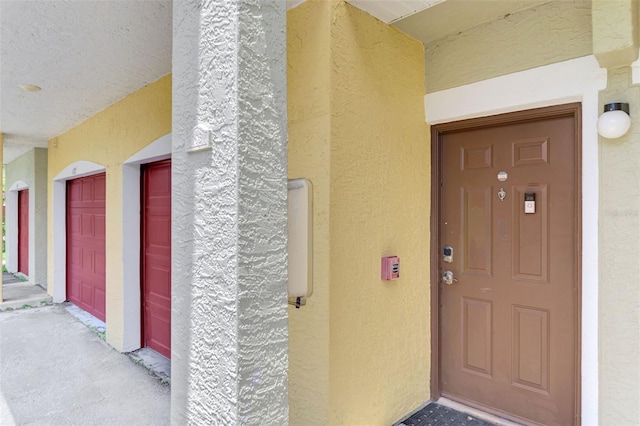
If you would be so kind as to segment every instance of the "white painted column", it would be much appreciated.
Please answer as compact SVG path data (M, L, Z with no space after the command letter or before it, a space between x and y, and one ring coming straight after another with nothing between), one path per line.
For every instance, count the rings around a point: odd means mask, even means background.
M285 2L278 0L174 0L172 218L172 424L288 424L287 355L287 252L286 73L286 21Z

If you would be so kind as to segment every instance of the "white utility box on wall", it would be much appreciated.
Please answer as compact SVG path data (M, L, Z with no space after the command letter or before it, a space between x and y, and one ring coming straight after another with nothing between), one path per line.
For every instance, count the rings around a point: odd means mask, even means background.
M312 184L307 178L288 180L288 297L293 299L310 297L313 290L312 264L313 226L312 219L313 215L312 208Z

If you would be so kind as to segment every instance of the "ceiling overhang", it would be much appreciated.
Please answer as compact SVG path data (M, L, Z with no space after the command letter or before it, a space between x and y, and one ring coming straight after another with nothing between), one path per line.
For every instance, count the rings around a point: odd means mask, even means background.
M349 3L375 17L384 23L391 24L402 19L427 9L445 1L446 0L355 0L348 0Z
M46 147L48 140L65 132L136 90L171 72L172 24L172 2L168 0L142 1L91 1L54 0L50 1L0 1L0 130L3 134L5 164L33 147ZM41 91L25 91L18 86L27 84L42 87Z
M47 147L47 141L67 131L136 90L171 72L172 24L172 0L138 1L105 0L97 1L50 0L46 1L0 1L0 131L4 136L4 163L8 162L34 147ZM550 0L348 0L352 5L401 30L424 43L500 18L509 14ZM36 85L43 89L35 92L22 90L19 85ZM306 0L286 0L288 9L301 5Z

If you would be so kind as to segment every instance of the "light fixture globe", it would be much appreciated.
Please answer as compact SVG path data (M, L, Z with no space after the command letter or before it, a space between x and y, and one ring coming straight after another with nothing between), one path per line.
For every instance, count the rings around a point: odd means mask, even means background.
M603 137L609 139L613 139L621 137L629 130L631 122L629 114L629 104L625 103L612 103L604 105L604 113L599 117L597 125L598 133Z

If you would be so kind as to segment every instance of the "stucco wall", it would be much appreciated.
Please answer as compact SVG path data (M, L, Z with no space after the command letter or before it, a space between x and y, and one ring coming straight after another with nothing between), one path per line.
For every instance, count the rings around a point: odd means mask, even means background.
M302 309L289 308L289 380L290 424L304 426L329 424L329 235L330 123L330 36L331 2L311 0L287 12L287 25L288 143L288 178L307 177L313 184L313 294Z
M428 43L425 49L426 70L425 87L427 93L433 92L523 70L591 54L592 48L591 2L582 0L555 1L530 9L509 15L497 21L481 25L462 32Z
M615 68L627 66L638 58L638 16L639 2L635 0L618 0L614 2L607 0L592 0L593 47L593 52L602 67Z
M106 167L106 317L107 327L106 340L117 349L123 349L123 329L122 246L127 243L122 238L122 162L150 143L171 131L171 76L166 76L142 88L107 108L81 124L56 138L49 141L48 176L49 183L66 167L78 161L90 161ZM65 286L64 282L53 282L53 208L52 185L48 185L48 271L49 293L53 295L53 286Z
M359 425L387 425L398 420L429 399L430 349L429 297L430 279L429 272L430 164L429 129L424 120L424 52L422 44L342 1L336 5L332 15L331 44L330 259L330 386L331 424ZM400 280L383 282L380 277L380 257L396 254L401 259Z
M16 182L21 181L27 184L29 189L29 282L47 288L47 252L46 248L47 230L47 149L41 148L34 148L6 165L6 184L8 190ZM15 241L11 241L8 246L11 251L15 251ZM11 253L10 257L17 262L17 253ZM11 236L17 238L17 234L10 232ZM12 204L9 208L16 208ZM10 213L17 215L17 211Z
M47 288L47 246L46 242L47 236L47 179L48 157L48 149L42 148L34 148L34 171L35 173L34 186L37 192L33 198L34 214L34 241L35 245L34 250L34 258L36 261L33 280L34 284Z
M600 105L611 102L626 102L630 104L631 127L628 134L616 140L600 139L600 226L599 323L599 388L600 402L599 413L602 424L613 425L636 425L640 419L640 321L640 121L640 87L630 85L631 72L628 68L609 69L608 88L600 93Z
M422 44L341 1L311 0L288 12L289 178L308 177L314 185L314 294L300 310L289 309L290 397L290 424L386 425L398 420L429 399L430 332L429 321L429 208L430 163L428 127L424 121L424 53ZM387 255L401 256L401 280L388 282L380 280L380 258Z
M4 165L3 160L3 135L1 131L0 133L0 177L3 176L3 169ZM3 300L2 285L2 281L0 278L0 302L4 301ZM3 223L4 220L3 215L3 209L0 209L0 223ZM3 189L3 196L4 194L4 187Z
M6 226L6 243L7 247L6 260L6 266L8 271L13 273L18 272L18 214L18 193L17 189L23 190L23 184L27 184L29 191L29 231L33 230L33 220L34 214L33 203L36 197L37 190L35 187L35 169L34 151L30 150L15 159L6 165L5 176L5 183L7 192L5 202L8 215ZM35 273L32 262L35 260L31 255L34 251L33 243L34 235L29 232L29 274ZM20 185L20 187L16 189L16 185ZM31 276L28 281L32 281Z
M172 371L171 424L288 425L287 282L287 173L286 136L286 11L284 2L232 0L205 2L190 0L176 0L174 4L173 65L172 206L172 313ZM201 138L202 134L212 137L211 149L202 149Z

